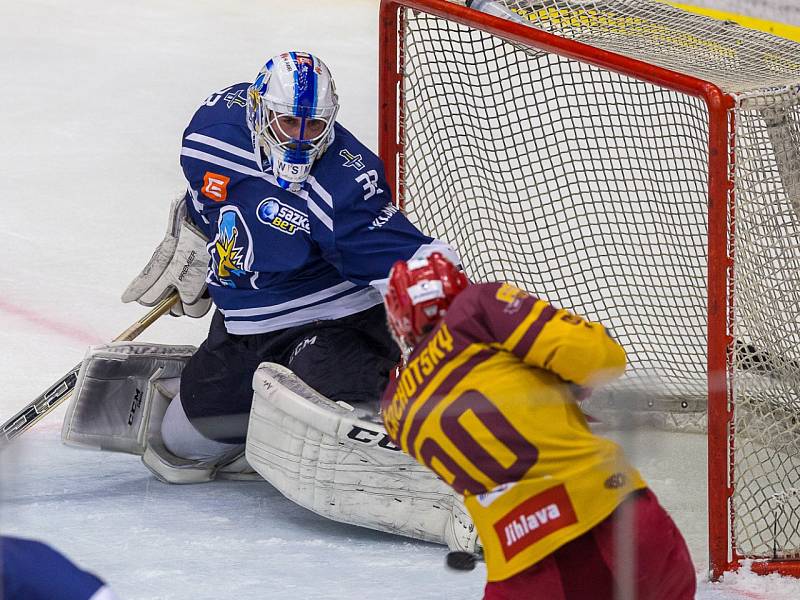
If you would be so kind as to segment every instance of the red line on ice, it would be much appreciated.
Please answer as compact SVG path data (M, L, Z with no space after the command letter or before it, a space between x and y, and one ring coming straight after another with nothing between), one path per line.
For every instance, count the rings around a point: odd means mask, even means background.
M730 589L736 593L736 594L752 600L768 600L768 596L765 596L753 591L736 589L735 585Z
M41 328L83 344L96 344L100 341L95 335L84 330L42 316L34 311L0 300L0 310L27 321Z

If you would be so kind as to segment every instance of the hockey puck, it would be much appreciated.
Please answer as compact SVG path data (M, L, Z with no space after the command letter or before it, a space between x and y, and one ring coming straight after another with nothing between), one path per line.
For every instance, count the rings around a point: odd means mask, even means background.
M452 569L466 571L470 571L475 568L477 560L474 553L463 551L450 551L446 557L446 565Z

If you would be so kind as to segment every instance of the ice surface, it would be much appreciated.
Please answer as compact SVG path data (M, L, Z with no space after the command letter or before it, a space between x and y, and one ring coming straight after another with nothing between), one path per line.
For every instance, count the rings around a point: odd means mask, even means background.
M377 0L332 0L302 3L193 0L125 2L30 0L22 3L0 2L0 162L4 167L0 189L4 216L0 248L0 341L2 345L0 417L5 420L79 361L88 344L109 341L143 313L141 306L120 304L119 295L164 234L168 203L184 186L178 164L180 136L194 108L213 90L252 78L267 57L285 49L307 49L324 57L335 75L342 100L341 121L372 147L376 147ZM443 548L330 522L288 502L266 483L228 482L182 487L159 484L134 457L67 448L59 443L61 408L0 457L0 532L43 539L108 580L123 599L192 599L307 598L313 600L380 597L415 600L480 598L485 572L481 565L471 574L446 571ZM625 441L630 453L686 535L703 581L705 569L705 438L700 435L643 433ZM701 583L700 598L800 598L800 584L791 579L733 575L720 584ZM143 336L149 341L199 344L208 322L164 317Z

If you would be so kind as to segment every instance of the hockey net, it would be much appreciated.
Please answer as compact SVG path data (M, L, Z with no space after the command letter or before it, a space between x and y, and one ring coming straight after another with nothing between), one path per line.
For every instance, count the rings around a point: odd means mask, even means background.
M384 0L382 9L381 152L398 201L421 228L456 245L473 280L506 280L607 325L628 351L630 367L620 386L594 399L594 408L609 422L621 414L633 414L649 425L704 431L708 415L710 556L715 577L744 558L766 559L763 568L790 572L800 555L800 227L800 45L730 23L698 16L650 0L503 0L495 4L525 22L503 20L442 0Z

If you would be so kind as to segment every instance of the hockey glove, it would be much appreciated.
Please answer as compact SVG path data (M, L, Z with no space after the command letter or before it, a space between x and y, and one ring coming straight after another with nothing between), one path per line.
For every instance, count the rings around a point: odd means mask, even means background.
M181 300L172 306L170 313L175 316L187 315L196 318L204 316L210 308L211 300L206 291L206 278L209 260L206 237L187 219L185 202L182 197L174 200L170 208L170 218L166 236L156 249L151 259L141 272L129 285L121 297L124 303L135 301L145 306L154 306L176 289Z

